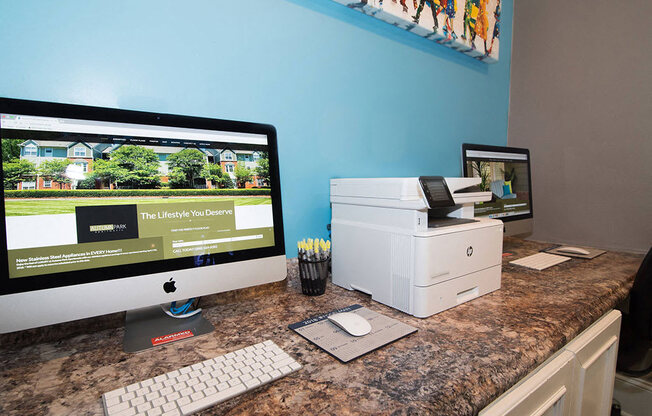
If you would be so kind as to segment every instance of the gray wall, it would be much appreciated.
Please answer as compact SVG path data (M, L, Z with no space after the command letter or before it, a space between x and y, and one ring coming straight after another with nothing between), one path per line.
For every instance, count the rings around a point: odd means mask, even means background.
M652 29L652 0L612 1L597 0L589 1L547 0L515 2L508 144L515 147L526 147L531 149L534 216L534 232L531 239L634 251L647 251L652 243Z

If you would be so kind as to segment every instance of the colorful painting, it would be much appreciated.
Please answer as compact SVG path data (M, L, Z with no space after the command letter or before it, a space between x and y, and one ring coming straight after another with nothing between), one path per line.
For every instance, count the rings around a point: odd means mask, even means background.
M364 0L360 1L344 0L333 0L349 7L425 38L459 51L478 60L489 63L498 62L499 50L501 7L501 0Z

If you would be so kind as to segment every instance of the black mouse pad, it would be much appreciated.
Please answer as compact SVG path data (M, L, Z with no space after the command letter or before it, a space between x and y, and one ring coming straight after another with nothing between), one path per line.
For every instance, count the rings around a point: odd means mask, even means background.
M289 325L288 327L342 362L346 363L352 360L417 331L416 328L371 310L358 304L348 306ZM359 315L367 320L372 328L370 333L360 337L352 336L328 320L328 316L341 312L351 312Z

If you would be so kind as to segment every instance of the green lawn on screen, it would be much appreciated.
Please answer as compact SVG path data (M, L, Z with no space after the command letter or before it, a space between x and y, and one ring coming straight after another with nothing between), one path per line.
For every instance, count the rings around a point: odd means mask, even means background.
M40 215L55 214L74 214L76 206L114 205L133 204L192 202L227 201L233 200L236 206L270 204L272 200L268 197L205 197L153 198L125 197L123 198L81 198L59 199L5 199L5 216L12 216Z

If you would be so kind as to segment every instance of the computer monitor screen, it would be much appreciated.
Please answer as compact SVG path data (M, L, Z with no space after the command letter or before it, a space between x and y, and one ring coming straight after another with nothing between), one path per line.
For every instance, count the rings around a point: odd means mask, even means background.
M46 299L45 309L60 307L62 302L75 311L69 315L28 322L20 316L3 313L2 332L117 311L279 280L286 276L275 129L269 125L58 104L2 99L0 103L0 129L3 185L1 238L3 246L0 303L21 303L20 310ZM71 305L91 303L88 308Z
M462 147L464 176L481 178L480 187L482 191L492 191L492 201L476 203L474 207L474 217L481 217L499 219L505 222L505 232L510 235L531 233L531 219L533 214L529 153L529 149L469 144L464 143Z

